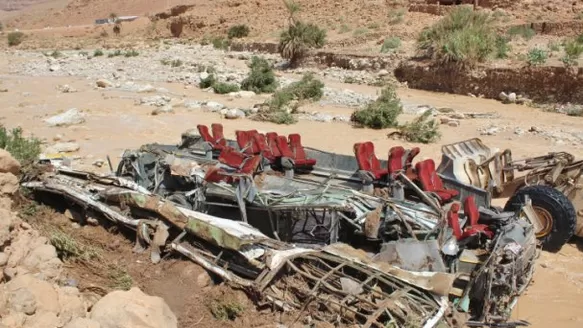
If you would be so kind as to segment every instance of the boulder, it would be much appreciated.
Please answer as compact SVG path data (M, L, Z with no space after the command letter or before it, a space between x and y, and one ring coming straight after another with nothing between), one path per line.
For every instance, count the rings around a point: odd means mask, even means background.
M256 95L255 92L251 91L248 91L243 90L235 92L230 92L228 95L235 98L250 98Z
M74 287L62 287L58 289L58 297L61 310L59 314L59 326L63 326L75 318L80 317L85 317L87 314L86 308L84 302L78 289Z
M19 187L19 183L18 179L14 174L10 173L0 173L0 193L3 194L13 194L17 191Z
M44 120L48 125L54 127L81 124L85 122L85 118L84 114L80 112L77 108L72 108L61 114L56 115Z
M245 118L245 114L242 110L238 109L229 109L231 110L227 110L224 114L224 117L227 119L234 119Z
M167 113L174 113L174 111L172 105L167 105L165 106L156 108L152 111L151 115L157 115Z
M177 328L177 318L162 298L144 294L139 288L135 287L127 291L114 291L105 296L94 305L89 318L100 323L101 328L131 328L135 327L148 328Z
M61 153L72 152L78 151L80 148L79 144L78 144L74 142L60 142L46 148L45 152L51 154Z
M90 319L84 318L75 318L63 327L66 328L101 328L101 325L96 321Z
M11 239L10 233L18 219L16 217L11 211L5 208L0 208L0 244L4 245L7 241ZM6 248L5 251L6 253Z
M59 320L56 313L52 312L40 312L26 318L23 328L52 328L59 327Z
M20 171L21 166L19 162L7 151L3 149L0 149L0 173L11 173L15 175L18 175Z
M115 86L113 84L113 83L105 79L100 79L96 81L96 83L97 87L102 88L107 88Z
M7 300L7 307L17 311L29 314L35 313L50 312L58 314L60 311L60 306L58 300L58 294L51 284L45 281L36 278L28 274L24 274L16 277L5 285L5 289L8 295Z

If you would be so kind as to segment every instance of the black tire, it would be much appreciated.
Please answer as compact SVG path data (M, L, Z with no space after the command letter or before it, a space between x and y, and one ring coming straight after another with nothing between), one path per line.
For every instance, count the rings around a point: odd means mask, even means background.
M509 199L504 208L505 211L517 211L525 202L525 195L528 195L532 202L533 207L542 209L547 211L552 218L552 225L550 232L543 236L538 237L542 244L544 250L552 252L559 251L562 247L574 235L577 218L575 208L569 199L559 191L552 187L544 185L534 185L525 187L520 189Z

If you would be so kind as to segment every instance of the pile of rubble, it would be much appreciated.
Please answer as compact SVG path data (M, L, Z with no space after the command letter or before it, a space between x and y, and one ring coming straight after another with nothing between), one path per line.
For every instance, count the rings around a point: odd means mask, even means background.
M147 295L137 288L126 291L114 291L101 298L98 294L85 290L79 290L74 282L63 280L63 262L59 259L56 248L43 236L11 211L12 197L19 189L18 175L20 170L20 164L5 150L0 149L0 241L2 245L0 255L0 268L3 272L3 279L0 285L0 327L47 328L65 327L70 328L172 327L177 327L177 319L163 299Z

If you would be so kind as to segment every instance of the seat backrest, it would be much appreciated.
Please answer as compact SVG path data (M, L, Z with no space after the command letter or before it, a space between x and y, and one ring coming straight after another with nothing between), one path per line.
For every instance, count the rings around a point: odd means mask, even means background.
M211 135L207 126L205 125L197 125L197 128L200 134L204 141L212 143L213 145L215 144L215 140Z
M277 146L281 154L281 156L290 158L294 159L294 157L293 153L289 147L288 144L287 138L284 136L278 136L277 139Z
M252 174L256 171L258 167L261 162L261 156L257 155L250 157L245 160L239 171L239 173L248 174Z
M247 137L251 146L251 150L253 154L259 154L261 151L260 146L256 143L255 136L259 134L257 130L249 130L245 133L247 133Z
M366 171L370 171L371 167L368 154L366 148L363 143L355 143L353 147L356 159L360 170Z
M468 196L464 201L464 212L467 217L469 221L469 226L473 226L477 224L478 224L479 218L479 210L475 202L475 200L474 196Z
M405 169L412 167L412 163L414 159L420 152L420 148L419 147L415 147L411 149L410 149L405 160Z
M462 235L462 231L459 222L459 215L458 213L460 209L460 207L459 203L453 203L450 208L447 214L447 220L449 227L453 230L453 234L456 238L457 240L461 239Z
M212 133L215 140L216 141L220 141L218 140L224 139L223 127L222 124L216 123L212 123L211 126Z
M254 135L254 141L257 146L258 146L259 150L265 157L270 159L274 157L273 156L271 150L268 145L267 140L264 134L259 134L259 133Z
M222 150L218 158L219 162L234 168L239 169L242 165L247 157L242 153L235 150L231 148L227 148Z
M294 155L295 160L296 159L306 159L306 156L305 151L301 143L301 137L300 135L296 133L297 134L289 134L289 136L288 136L291 149Z
M234 133L236 133L237 144L242 151L247 154L252 154L253 152L253 148L250 140L247 131L238 130Z
M432 159L428 159L417 163L415 167L417 172L418 178L424 190L429 192L439 190L443 190L443 183L440 178L437 174L435 168L435 164Z
M405 149L401 146L394 146L396 147L392 147L389 151L388 164L388 170L389 174L393 174L400 171L404 169L404 163Z
M273 156L277 158L282 156L277 145L277 137L278 137L277 133L273 132L270 132L266 134L267 142Z
M372 142L368 141L363 144L366 150L370 165L372 171L380 170L381 168L380 162L377 157L375 153L374 145Z

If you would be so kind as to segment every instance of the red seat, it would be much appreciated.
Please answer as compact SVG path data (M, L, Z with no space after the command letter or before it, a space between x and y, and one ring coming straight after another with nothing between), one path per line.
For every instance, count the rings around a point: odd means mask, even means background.
M450 208L447 214L447 222L449 226L453 231L453 234L457 240L461 240L462 238L462 231L459 222L459 215L458 213L460 209L460 207L459 203L453 203Z
M228 146L227 145L227 141L224 137L223 128L222 124L214 123L212 125L211 123L211 128L215 144L218 145L223 148Z
M427 159L416 164L416 169L419 181L424 191L433 193L437 195L442 203L446 202L459 195L459 191L453 190L445 189L442 181L435 170L435 162L431 159Z
M388 174L388 170L381 167L380 162L376 156L374 150L374 144L369 141L362 143L355 143L354 148L355 154L360 170L371 172L376 180L383 178Z
M252 148L251 142L247 133L247 131L238 130L236 131L235 131L237 143L241 151L247 154L252 154L253 149Z
M394 175L404 169L404 165L405 161L404 157L405 155L405 149L401 146L396 146L389 149L388 166L388 170L389 174Z
M224 181L230 183L233 181L231 176L227 175L224 175L225 171L224 171L217 167L212 167L207 170L207 171L205 175L204 180L208 182L213 182L217 183L221 181Z
M216 138L211 135L207 126L203 125L197 125L197 128L200 134L204 141L209 143L213 149L222 150L222 149L227 148L226 140L222 139L218 143Z
M405 169L407 169L412 168L412 164L413 160L420 152L420 148L418 147L414 147L408 152L407 157L405 161Z
M275 159L267 142L266 137L264 134L259 134L259 133L254 135L254 141L255 143L258 147L262 155L272 163Z
M293 152L289 149L287 138L284 136L277 136L277 146L282 157L287 157L292 159L295 157L294 156Z
M465 227L461 237L465 238L481 233L485 234L489 238L493 238L494 234L487 225L481 224L478 223L479 219L479 210L475 202L474 196L468 196L464 201L464 212L468 220Z
M241 167L238 171L238 173L249 174L254 174L261 162L261 156L257 155L253 156L246 159Z
M282 156L282 155L277 145L278 141L277 142L278 137L277 133L273 132L270 132L266 134L267 140L268 145L272 155L276 158L278 158Z
M307 158L303 145L301 143L301 138L299 134L289 134L289 140L292 151L294 155L295 166L302 166L311 167L315 165L317 161L315 159Z
M231 148L226 148L221 151L221 152L218 158L219 162L234 168L237 169L241 168L248 156Z

